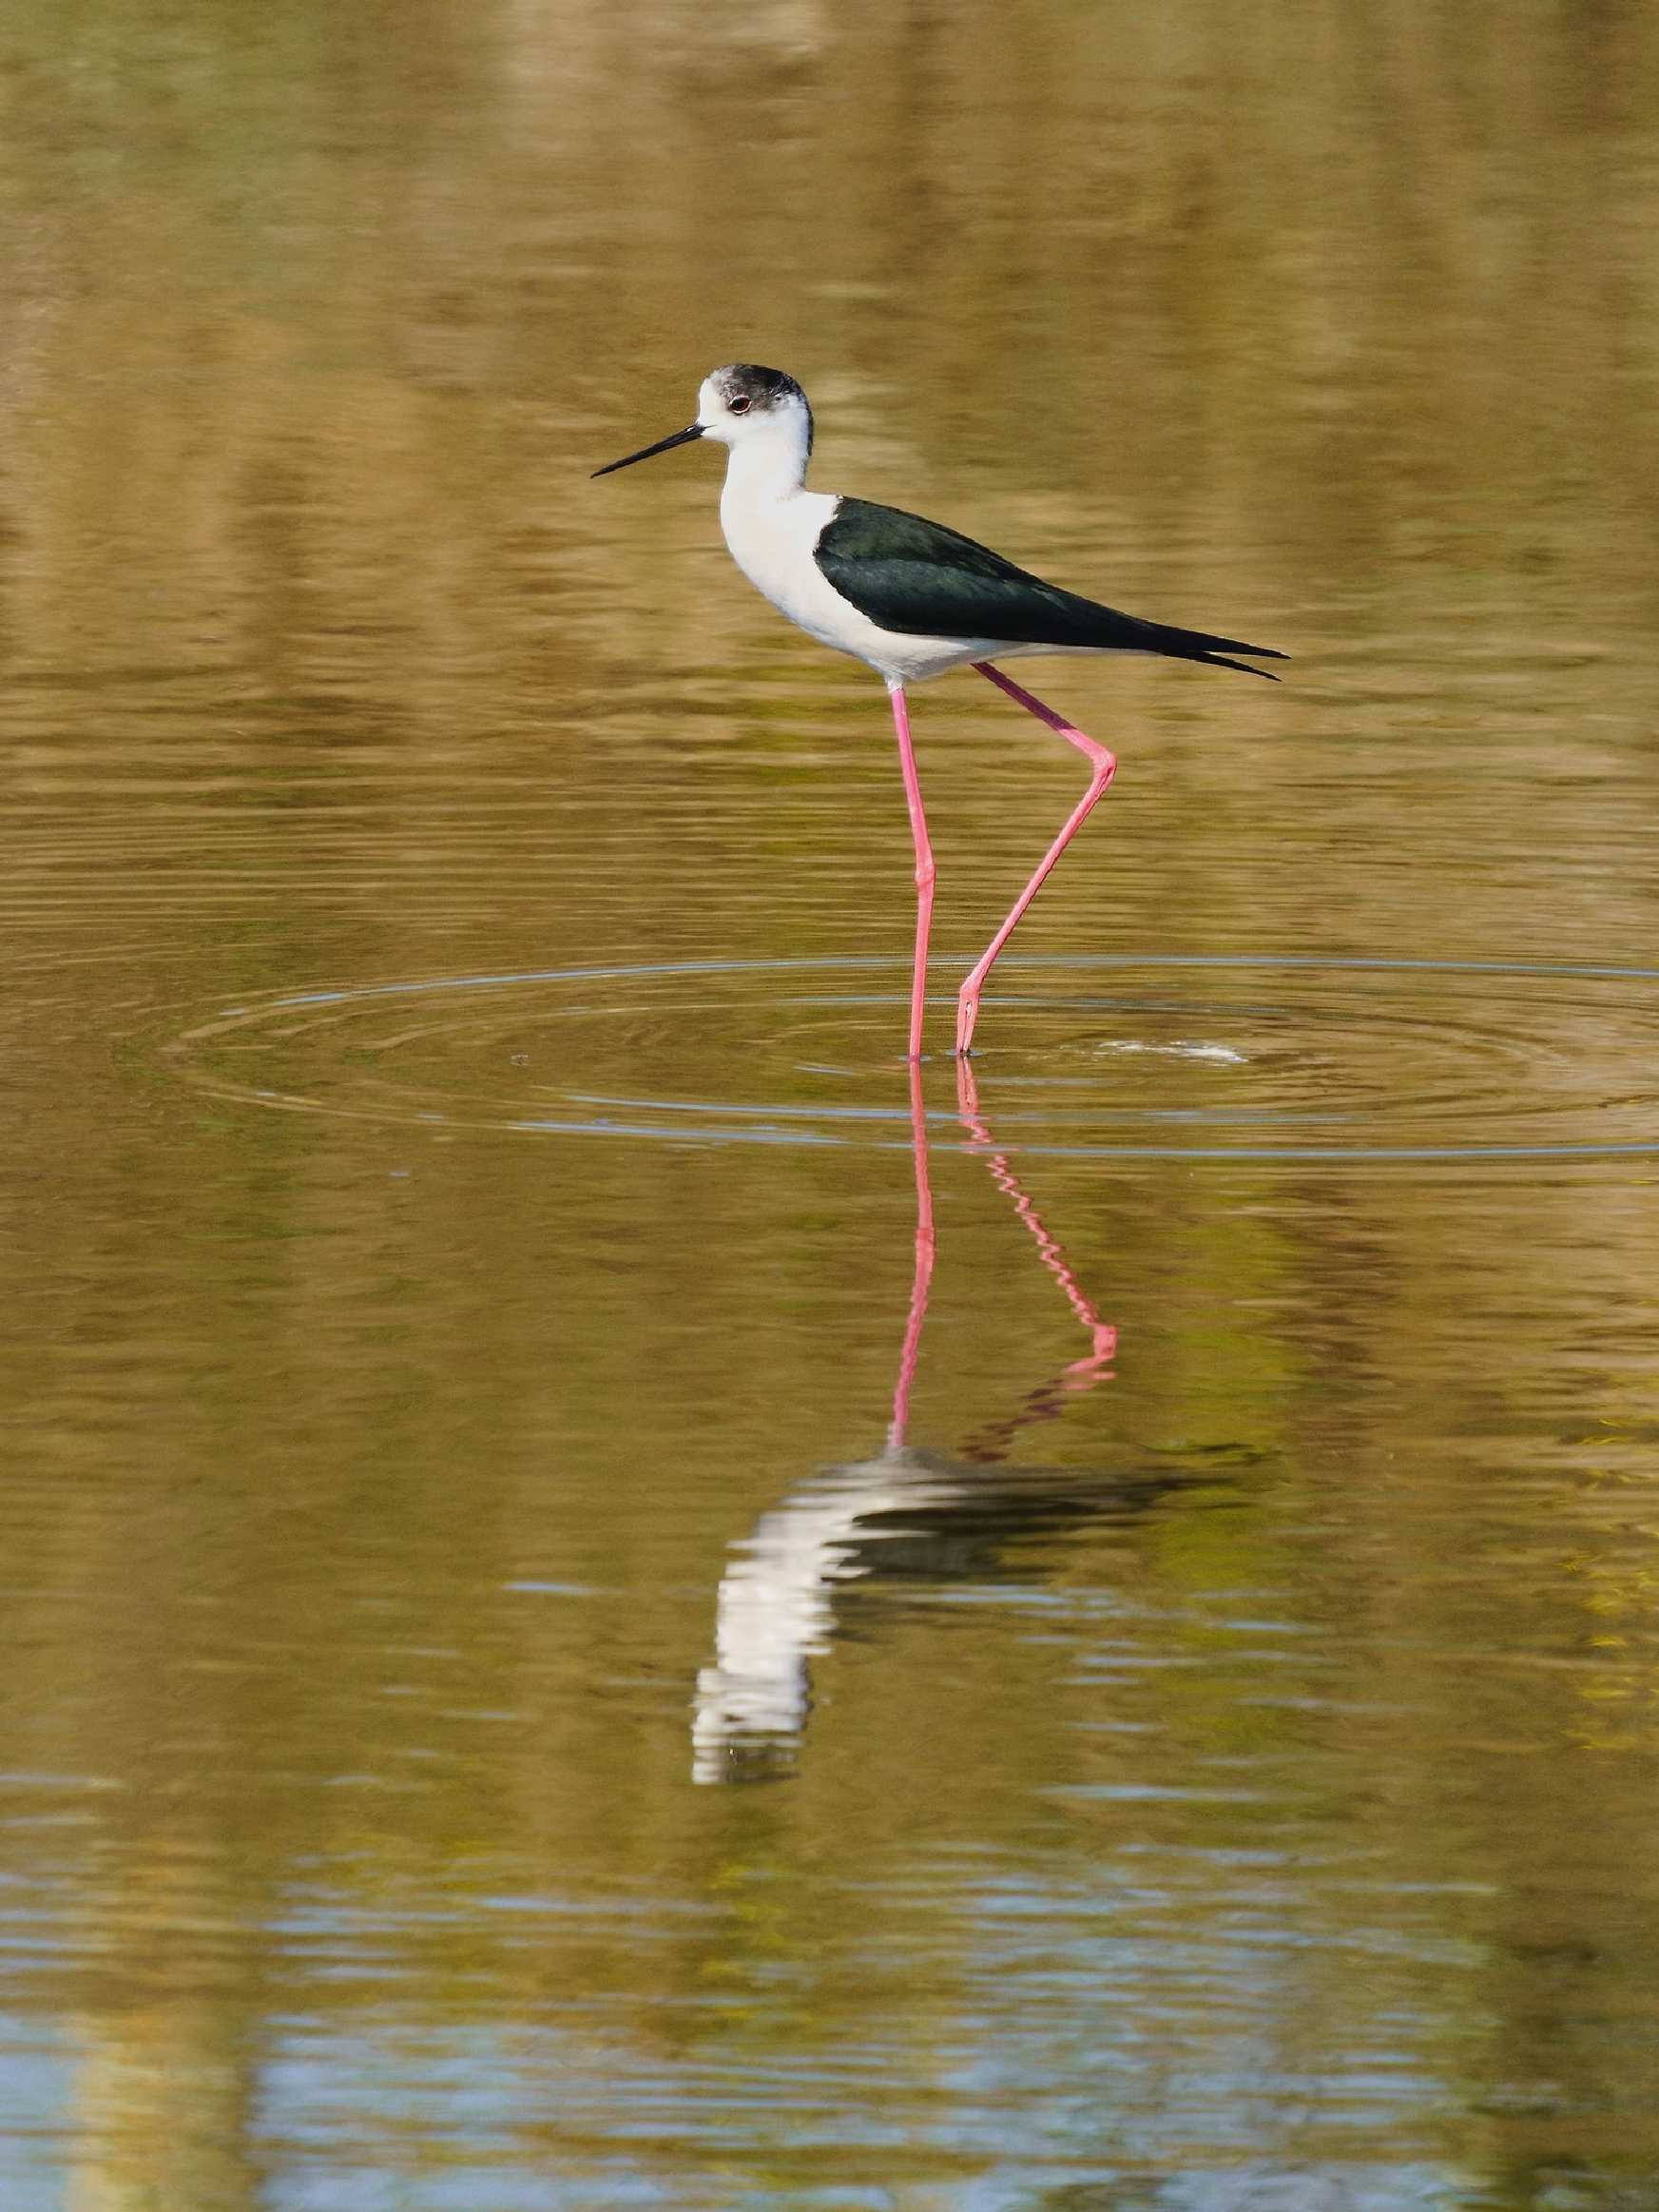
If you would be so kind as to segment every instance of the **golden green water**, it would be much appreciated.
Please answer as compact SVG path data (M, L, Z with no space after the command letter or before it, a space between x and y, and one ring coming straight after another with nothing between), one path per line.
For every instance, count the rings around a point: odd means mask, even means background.
M5 778L0 1826L0 2203L37 2212L1647 2212L1659 2189L1659 18L1641 7L1125 6L376 0L358 8L21 0L0 29L0 625ZM880 687L782 625L728 566L704 450L593 485L588 470L683 423L706 368L741 357L788 367L818 404L818 481L931 512L1080 590L1292 651L1282 688L1167 665L1033 664L1035 686L1120 752L1122 771L987 993L975 1125L942 1057L922 1071L936 1257L924 1314L914 1276L917 1163L903 1064L910 844ZM959 976L1081 787L1074 756L967 676L918 694L915 720L940 863L936 1043Z

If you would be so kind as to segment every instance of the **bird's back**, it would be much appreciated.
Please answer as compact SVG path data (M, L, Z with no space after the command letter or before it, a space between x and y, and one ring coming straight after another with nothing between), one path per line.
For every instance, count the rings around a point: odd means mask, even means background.
M1136 618L1045 581L961 533L909 512L842 496L817 539L816 562L835 590L878 628L890 632L996 640L1030 650L1142 651L1243 669L1225 655L1243 652L1283 658L1270 649Z

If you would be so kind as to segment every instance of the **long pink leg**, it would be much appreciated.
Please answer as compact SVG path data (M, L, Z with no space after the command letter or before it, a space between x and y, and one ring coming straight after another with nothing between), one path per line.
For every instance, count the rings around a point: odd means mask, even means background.
M936 873L911 736L907 702L901 685L889 686L916 859L915 875L917 901L908 1057L913 1063L921 1057L929 945Z
M975 670L1087 756L1090 764L1090 785L982 956L966 979L959 991L955 1049L958 1055L969 1053L977 1016L980 993L988 974L1013 932L1079 827L1111 782L1117 766L1112 753L1013 682L989 662L974 663Z

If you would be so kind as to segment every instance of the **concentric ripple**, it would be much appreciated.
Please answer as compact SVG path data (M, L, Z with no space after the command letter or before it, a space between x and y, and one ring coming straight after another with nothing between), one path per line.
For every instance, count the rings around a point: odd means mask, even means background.
M1578 1158L1659 1153L1659 970L1616 966L1156 954L1005 960L983 1010L975 1073L995 1141L1009 1150L1143 1158L1341 1161ZM417 980L274 995L203 1019L167 1047L187 1081L222 1099L395 1124L676 1141L904 1147L910 1142L901 1047L909 969L891 958L839 958L588 967ZM940 961L936 1034L946 1040L962 961ZM956 1127L946 1089L929 1104L940 1142Z

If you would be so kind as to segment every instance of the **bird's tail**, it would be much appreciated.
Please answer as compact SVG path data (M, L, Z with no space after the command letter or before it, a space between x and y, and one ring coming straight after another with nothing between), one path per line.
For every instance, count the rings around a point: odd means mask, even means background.
M1270 659L1287 659L1285 652L1236 640L1148 622L1139 626L1146 631L1145 650L1211 666L1224 667L1274 681L1281 680L1267 670L1250 666L1247 661L1229 656L1243 654Z

